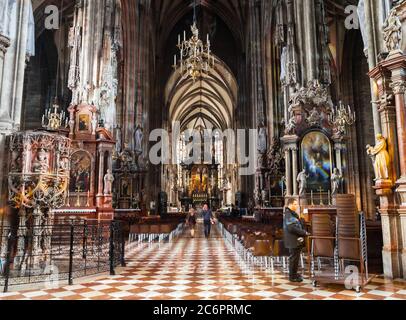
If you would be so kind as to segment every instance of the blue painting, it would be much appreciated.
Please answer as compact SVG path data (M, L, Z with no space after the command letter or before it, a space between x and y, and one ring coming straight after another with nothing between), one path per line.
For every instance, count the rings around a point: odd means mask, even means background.
M332 169L331 146L330 142L327 136L321 132L314 131L309 133L303 138L301 147L302 155L302 164L308 174L307 187L307 192L313 191L315 192L319 192L321 187L323 192L326 192L331 189L331 185L330 181Z

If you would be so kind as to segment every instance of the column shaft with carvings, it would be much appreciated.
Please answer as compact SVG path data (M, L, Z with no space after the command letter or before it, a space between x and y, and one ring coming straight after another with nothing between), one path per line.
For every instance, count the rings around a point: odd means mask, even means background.
M400 218L398 210L397 198L394 189L399 170L398 141L396 122L396 110L394 93L390 87L392 74L387 67L388 60L382 62L374 69L369 74L376 84L378 89L380 100L379 112L381 120L382 134L386 139L388 144L388 150L390 157L389 180L377 180L374 188L380 200L380 205L379 210L381 214L383 234L383 242L384 244L382 253L383 259L384 272L387 277L397 278L402 276L402 265L401 258L402 244Z

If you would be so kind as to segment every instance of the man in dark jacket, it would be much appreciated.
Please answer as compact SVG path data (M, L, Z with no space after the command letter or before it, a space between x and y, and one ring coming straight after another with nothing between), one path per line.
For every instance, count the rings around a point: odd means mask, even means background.
M296 212L298 208L298 200L294 199L289 199L287 206L285 209L283 226L284 230L284 243L286 248L289 249L290 256L289 259L289 280L293 282L302 282L303 278L297 273L298 269L299 261L301 252L305 244L304 241L304 237L311 235L305 231L303 223L301 222L297 213Z
M212 213L210 209L209 208L208 204L206 204L203 206L202 217L203 215L204 229L204 233L206 238L209 238L211 229L211 226L213 219Z

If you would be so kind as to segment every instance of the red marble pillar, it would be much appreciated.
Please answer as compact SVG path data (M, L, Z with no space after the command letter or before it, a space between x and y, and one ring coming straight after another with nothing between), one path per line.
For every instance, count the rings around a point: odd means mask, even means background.
M394 82L391 86L395 95L396 113L397 130L398 144L399 155L400 173L400 181L406 184L406 121L406 106L405 99L406 85L406 81L401 80Z

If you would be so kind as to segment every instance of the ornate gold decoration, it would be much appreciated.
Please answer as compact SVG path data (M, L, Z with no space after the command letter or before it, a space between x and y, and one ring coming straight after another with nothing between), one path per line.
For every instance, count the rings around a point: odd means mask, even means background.
M356 116L355 112L353 112L350 106L345 107L343 103L340 101L338 106L332 109L332 113L329 117L330 122L333 126L335 131L336 136L341 136L345 135L347 125L348 126L352 126L356 121Z
M180 35L178 37L178 47L180 51L180 61L178 66L177 59L177 55L174 56L174 63L173 68L179 72L183 80L191 77L194 82L199 78L205 74L207 75L214 66L215 62L215 58L211 54L209 34L207 37L207 41L205 45L202 40L199 39L199 29L197 28L196 17L196 11L195 11L194 22L192 26L191 25L192 36L188 41L186 38L186 32L184 32L184 38L182 43ZM194 11L196 9L196 5L194 2Z
M58 113L59 106L55 101L52 108L54 110L48 109L47 109L45 113L42 117L42 127L48 130L51 130L56 131L60 129L64 126L66 128L68 127L69 121L68 117L66 115L65 111L62 111Z
M376 135L377 144L373 147L367 144L367 153L372 159L374 167L375 175L375 181L380 180L389 180L390 178L389 170L390 164L390 157L389 153L387 149L387 143L385 138L380 134Z

